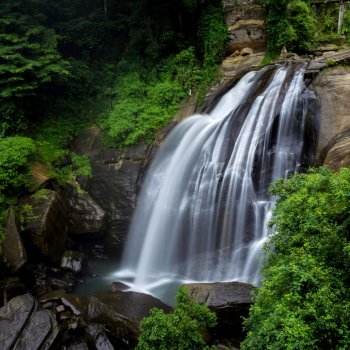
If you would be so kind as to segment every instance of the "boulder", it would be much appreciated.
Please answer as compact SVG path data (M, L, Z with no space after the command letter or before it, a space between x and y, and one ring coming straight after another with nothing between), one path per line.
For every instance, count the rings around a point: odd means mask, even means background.
M3 306L0 310L0 341L2 350L13 349L50 349L59 332L58 326L54 316L51 311L40 309L34 298L29 294L18 296L10 300L7 305Z
M13 210L11 207L7 221L6 230L6 239L1 243L1 247L2 255L4 262L11 271L13 273L17 271L26 263L27 259L26 252L19 232L17 223L15 215Z
M97 235L102 233L105 231L106 213L96 201L87 193L82 191L78 191L77 187L67 184L64 189L62 194L66 204L68 217L68 230L70 234L77 235L81 235L92 234Z
M336 170L343 166L350 166L349 151L350 153L350 100L348 97L350 94L350 69L340 67L337 67L324 71L315 78L312 84L319 96L322 108L319 138L316 151L317 163L320 165L325 164Z
M100 324L112 334L112 336L122 342L128 348L133 348L137 342L137 339L140 333L140 323L143 318L148 315L151 308L156 307L160 308L165 311L168 312L172 309L152 296L145 294L133 292L120 292L102 294L97 294L89 298L88 313L88 321Z
M242 317L247 317L249 313L249 309L252 303L252 299L251 295L254 289L254 287L250 284L235 282L220 282L216 283L200 283L186 284L184 285L189 291L196 302L206 305L209 309L215 312L218 318L218 326L212 331L220 337L228 338L236 336L240 336L243 334L242 323Z
M36 261L43 259L49 262L55 263L59 262L64 252L67 232L67 220L66 209L58 193L54 191L46 189L41 189L24 201L27 208L31 209L24 214L24 219L22 237L25 244L28 257L31 261Z
M85 256L83 253L74 251L66 251L62 257L61 260L61 265L60 263L61 268L69 270L75 273L79 273L83 271L82 270L84 266L85 260Z
M102 326L94 324L91 324L85 327L85 333L87 338L92 344L96 350L114 350L114 348L112 344L106 334Z

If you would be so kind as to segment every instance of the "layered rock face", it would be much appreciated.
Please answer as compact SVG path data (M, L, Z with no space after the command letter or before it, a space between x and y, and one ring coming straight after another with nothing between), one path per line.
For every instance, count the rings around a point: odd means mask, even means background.
M237 51L241 51L242 49L249 48L255 52L262 51L266 48L266 33L265 22L266 12L265 7L260 5L255 1L243 0L239 1L235 0L224 0L225 19L228 27L229 34L228 53L232 54Z
M337 67L321 72L314 81L313 85L320 98L322 107L322 114L319 134L319 138L316 152L317 162L319 165L324 164L330 166L332 169L337 170L342 167L349 167L350 165L350 73L350 69L342 67Z
M225 17L229 35L229 39L227 47L227 56L222 63L221 70L223 77L231 79L232 78L238 79L250 70L258 69L263 58L267 43L266 27L265 23L266 17L266 9L257 0L223 0Z
M117 150L103 147L100 130L96 127L92 127L78 136L73 144L73 150L79 154L87 154L90 160L92 169L92 179L86 184L80 183L89 194L92 201L101 208L101 225L102 223L102 212L106 212L106 220L108 227L108 235L111 243L110 247L114 249L122 245L125 233L127 232L131 216L135 207L138 178L142 167L146 152L146 145L142 144L123 150Z

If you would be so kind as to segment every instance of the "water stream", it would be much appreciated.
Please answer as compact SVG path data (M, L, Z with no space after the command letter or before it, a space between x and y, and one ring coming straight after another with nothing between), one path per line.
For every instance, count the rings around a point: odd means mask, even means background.
M188 118L176 127L168 136L151 165L141 191L129 234L121 268L116 275L121 280L128 281L134 290L146 291L164 299L164 290L173 288L183 281L237 281L259 283L259 269L261 262L261 249L269 234L267 226L274 201L267 193L269 183L278 178L284 178L294 173L299 166L303 149L304 126L307 109L306 87L303 80L304 68L290 66L268 67L260 71L248 73L229 91L225 94L208 114L198 114Z

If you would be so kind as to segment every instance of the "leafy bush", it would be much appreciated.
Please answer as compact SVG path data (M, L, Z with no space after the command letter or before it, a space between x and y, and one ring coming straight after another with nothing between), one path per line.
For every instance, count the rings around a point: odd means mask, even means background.
M5 218L6 211L14 199L21 194L22 191L26 188L28 184L29 166L28 161L33 158L35 150L35 143L29 138L17 136L15 137L0 138L0 222ZM0 223L0 242L4 237L4 232Z
M248 338L243 342L242 349L348 349L350 345L350 326L349 322L350 302L350 214L350 169L343 169L337 174L326 168L321 168L306 174L299 174L288 180L279 180L271 189L271 193L279 197L271 224L275 226L276 233L272 237L266 249L267 261L263 269L263 284L255 298L255 303L250 310L250 317L244 322L248 332Z
M115 88L116 94L116 102L111 113L106 119L101 121L102 128L106 130L110 139L115 140L113 144L126 145L133 144L143 139L149 142L153 140L155 134L158 129L166 125L176 113L179 107L181 101L186 95L185 87L180 85L178 81L172 80L166 75L155 74L159 80L154 79L154 71L142 77L140 73L134 71L121 76L117 83Z
M315 23L316 23L315 16L312 11L309 1L295 0L266 0L264 1L267 6L268 15L267 16L267 28L268 38L267 57L274 59L279 55L284 46L290 51L304 52L311 49L316 30Z
M202 52L203 56L203 65L206 67L213 66L217 65L221 61L225 54L226 50L226 46L228 39L228 33L226 25L223 19L223 15L222 8L215 6L209 6L203 14L200 20L198 34L200 41L200 48Z
M216 322L216 315L210 311L207 307L197 304L190 296L188 291L185 287L181 287L178 292L176 306L173 312L169 314L165 314L162 310L156 308L152 309L150 315L142 320L141 325L141 334L136 350L173 350L184 349L193 350L198 349L202 350L210 348L206 344L203 338L203 332L208 328L215 326ZM210 349L215 349L213 346Z

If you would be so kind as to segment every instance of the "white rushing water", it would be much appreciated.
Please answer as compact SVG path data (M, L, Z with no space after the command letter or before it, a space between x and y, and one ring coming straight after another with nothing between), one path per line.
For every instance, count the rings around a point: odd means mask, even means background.
M161 286L182 281L237 281L258 283L261 249L269 234L267 223L271 215L273 200L267 193L268 186L274 179L286 177L294 172L299 163L303 146L304 122L306 111L306 103L304 98L303 67L293 72L293 67L280 67L273 71L269 68L249 73L221 98L214 109L207 115L195 115L185 120L172 131L160 149L149 170L138 201L122 262L122 269L116 274L120 279L127 278L132 282L133 289L147 291L161 297Z

